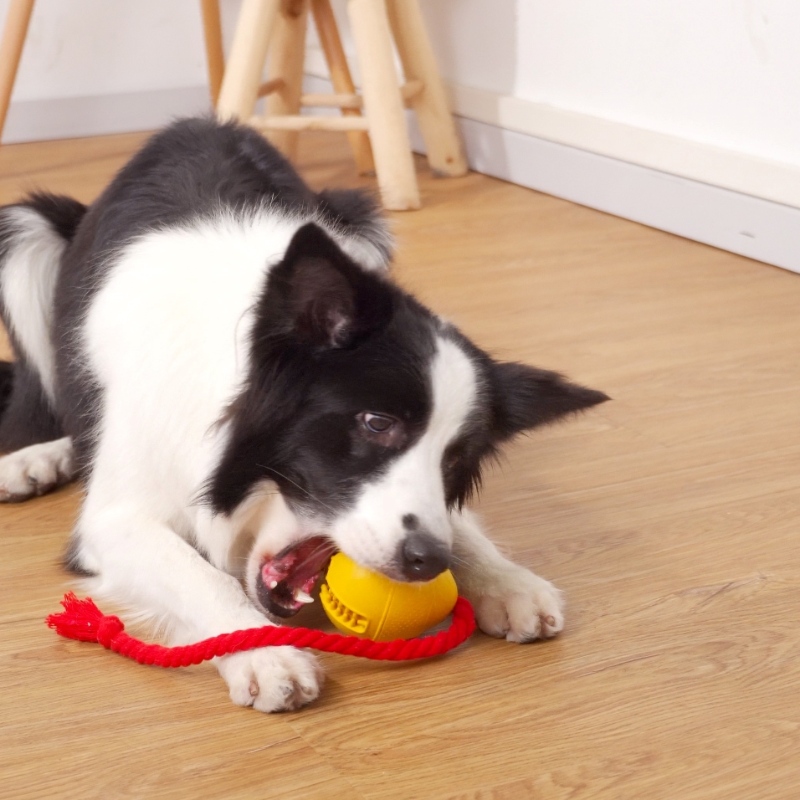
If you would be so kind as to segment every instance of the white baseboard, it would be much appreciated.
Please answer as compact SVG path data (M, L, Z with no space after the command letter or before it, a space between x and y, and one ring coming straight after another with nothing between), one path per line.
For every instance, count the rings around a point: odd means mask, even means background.
M59 139L157 129L176 117L209 112L211 105L207 87L199 86L110 95L57 98L13 102L10 107L2 140L4 144L19 142Z
M671 135L511 96L506 96L476 88L449 84L453 110L461 117L617 159L629 163L782 204L800 208L800 164L768 160L747 152L731 150L694 140Z
M796 272L800 272L800 209L739 193L516 132L457 117L471 169L672 233ZM423 153L422 140L412 126L412 145Z

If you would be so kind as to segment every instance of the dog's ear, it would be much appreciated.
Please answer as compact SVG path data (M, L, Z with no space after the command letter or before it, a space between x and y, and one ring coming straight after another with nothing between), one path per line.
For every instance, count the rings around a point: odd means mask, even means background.
M516 363L495 363L494 368L494 379L496 391L496 423L498 434L503 439L509 438L519 432L539 426L606 401L610 398L604 393L568 382L558 373L542 370Z
M283 295L284 307L295 335L305 344L322 349L347 347L359 337L367 333L386 320L391 312L391 297L380 279L356 265L318 225L309 223L299 229L291 241L281 264L276 267L270 281Z

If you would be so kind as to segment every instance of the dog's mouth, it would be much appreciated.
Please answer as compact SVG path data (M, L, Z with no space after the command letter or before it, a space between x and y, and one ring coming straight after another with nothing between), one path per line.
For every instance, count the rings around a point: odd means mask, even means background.
M312 594L336 548L330 540L320 535L302 541L285 549L275 556L267 559L262 563L256 583L257 598L269 614L286 619L293 616L307 603L313 602Z

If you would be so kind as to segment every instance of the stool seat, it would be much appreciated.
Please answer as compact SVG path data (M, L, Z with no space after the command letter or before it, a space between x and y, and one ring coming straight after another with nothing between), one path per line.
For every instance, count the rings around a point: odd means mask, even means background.
M464 175L467 167L417 0L347 0L347 9L361 75L361 93L356 91L329 0L243 0L218 100L217 113L221 119L238 119L262 131L291 159L295 155L298 132L310 130L333 130L347 132L359 173L375 172L383 205L392 211L420 208L420 199L404 111L406 105L416 113L432 171L443 176ZM302 89L307 20L311 11L330 72L333 94L303 94ZM300 114L303 107L339 108L341 116L316 116ZM258 97L266 97L264 114L254 114ZM395 65L395 47L405 76L401 84ZM262 83L262 72L268 59L267 81Z

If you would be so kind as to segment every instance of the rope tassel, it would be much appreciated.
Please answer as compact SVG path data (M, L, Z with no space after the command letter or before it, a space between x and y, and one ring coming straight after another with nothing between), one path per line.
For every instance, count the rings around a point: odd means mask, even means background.
M265 646L287 645L378 660L399 661L426 658L444 654L464 642L476 630L473 608L465 598L459 597L453 610L450 627L431 636L382 642L305 628L296 628L270 625L223 634L189 645L173 647L145 643L128 635L121 620L115 616L103 614L90 598L80 599L70 591L62 600L63 612L48 615L46 624L62 636L84 642L96 642L109 649L143 664L174 668L194 665L219 656Z

